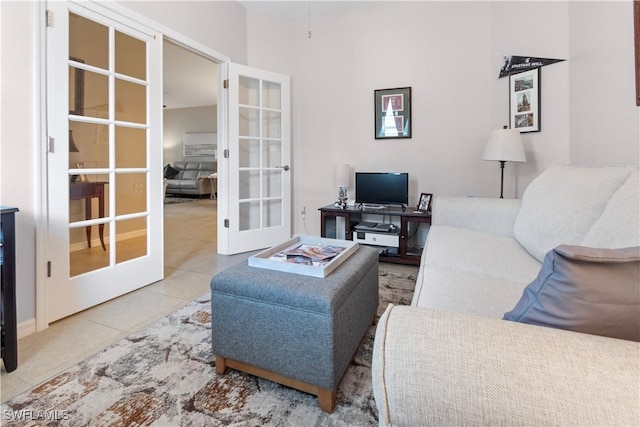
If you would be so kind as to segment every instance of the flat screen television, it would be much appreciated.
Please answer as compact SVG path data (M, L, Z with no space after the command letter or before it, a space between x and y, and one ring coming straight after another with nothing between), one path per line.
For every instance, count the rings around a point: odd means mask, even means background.
M408 173L386 172L355 172L355 191L356 203L363 204L371 204L380 205L395 204L404 206L408 205Z

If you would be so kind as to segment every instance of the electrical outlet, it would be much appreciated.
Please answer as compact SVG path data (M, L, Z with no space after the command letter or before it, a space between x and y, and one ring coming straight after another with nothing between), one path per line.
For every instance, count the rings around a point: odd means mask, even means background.
M306 218L306 206L303 206L301 210L300 211L300 215L303 220L307 219Z

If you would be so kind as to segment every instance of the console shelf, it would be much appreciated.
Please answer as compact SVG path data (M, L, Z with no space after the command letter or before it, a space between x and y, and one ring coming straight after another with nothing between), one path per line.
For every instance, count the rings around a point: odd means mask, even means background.
M380 254L380 261L419 266L423 242L416 242L412 237L420 224L431 224L431 213L415 212L409 208L405 210L398 206L388 206L381 209L361 209L357 207L347 207L343 209L332 204L320 208L321 216L321 237L342 238L346 240L354 240L355 227L358 223L363 222L363 216L382 217L381 223L386 221L383 217L389 217L389 221L395 220L400 222L399 237L399 245L397 249L397 254ZM344 225L340 226L338 218L342 219Z

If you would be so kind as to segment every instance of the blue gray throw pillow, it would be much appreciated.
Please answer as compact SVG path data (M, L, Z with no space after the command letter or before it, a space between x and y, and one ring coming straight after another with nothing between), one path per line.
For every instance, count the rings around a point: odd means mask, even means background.
M166 164L164 168L164 177L168 179L171 179L178 175L180 171L174 168L169 164Z
M503 319L513 321L635 341L640 341L640 247L635 247L620 249L600 249L577 246L561 245L546 254L543 265L536 279L526 287L521 298L512 311L505 313Z

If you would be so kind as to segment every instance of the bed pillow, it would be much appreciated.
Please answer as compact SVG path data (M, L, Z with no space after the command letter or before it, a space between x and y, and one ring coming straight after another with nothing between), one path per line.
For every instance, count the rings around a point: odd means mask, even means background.
M621 249L599 249L579 246L561 245L546 254L542 267L536 279L526 287L521 298L512 311L505 313L503 319L513 321L635 341L640 341L640 246Z
M164 177L168 179L171 179L175 177L180 171L174 168L169 164L167 164L164 168Z

